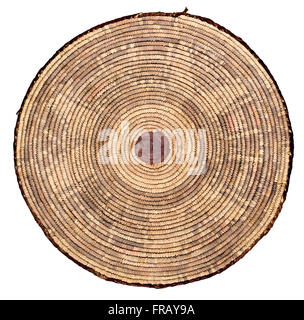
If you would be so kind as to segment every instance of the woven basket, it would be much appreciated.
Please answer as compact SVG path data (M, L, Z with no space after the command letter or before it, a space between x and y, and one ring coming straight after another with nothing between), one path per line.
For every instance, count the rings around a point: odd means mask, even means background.
M102 278L128 284L161 287L185 283L209 277L222 271L243 257L272 226L280 211L287 192L292 159L292 133L285 102L270 72L250 48L239 38L211 20L183 13L150 13L133 15L102 24L76 37L57 52L39 72L29 88L18 116L15 134L15 167L21 191L34 217L52 243L63 253L78 264ZM197 174L190 174L194 161L176 161L179 150L176 138L166 134L177 129L193 132L192 155L197 157L197 165L204 163L204 169ZM100 161L101 151L109 141L101 138L101 132L108 129L117 132L117 149L110 157L110 149L103 154L111 160L107 163ZM130 132L138 132L122 151L121 143L124 137L121 123L128 123ZM198 157L199 129L204 133L204 157ZM133 161L124 161L123 156L129 153Z

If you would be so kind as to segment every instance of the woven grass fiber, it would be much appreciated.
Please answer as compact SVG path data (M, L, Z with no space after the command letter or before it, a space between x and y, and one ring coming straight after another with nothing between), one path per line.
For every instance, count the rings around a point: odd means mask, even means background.
M271 228L280 211L286 195L291 167L293 148L292 132L285 103L276 83L267 68L257 56L240 38L208 19L184 13L144 13L121 18L95 27L76 37L57 52L39 72L29 88L19 113L15 133L15 167L21 192L34 217L52 243L64 254L78 264L102 278L126 284L149 286L160 288L206 278L221 272L244 256ZM185 161L181 163L164 161L164 139L160 144L163 152L158 161L142 161L125 163L118 152L116 163L100 163L98 155L105 142L100 140L100 131L109 128L118 131L118 140L123 135L119 130L122 121L127 121L131 131L137 129L145 133L138 138L148 141L152 132L168 129L193 130L196 142L198 129L205 129L205 170L203 174L189 175L190 162ZM177 147L171 144L169 152L176 161ZM159 131L154 137L162 137Z

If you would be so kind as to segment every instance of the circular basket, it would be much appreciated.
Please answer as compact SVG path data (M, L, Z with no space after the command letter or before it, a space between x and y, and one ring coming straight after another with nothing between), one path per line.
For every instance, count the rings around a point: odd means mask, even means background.
M183 13L146 13L126 17L97 26L75 38L58 51L39 72L29 88L18 116L15 134L15 167L21 191L34 217L52 243L63 253L78 264L102 278L128 284L161 287L185 283L209 277L222 271L243 257L272 226L280 211L287 192L293 152L292 133L285 102L271 74L254 52L239 38L211 20Z

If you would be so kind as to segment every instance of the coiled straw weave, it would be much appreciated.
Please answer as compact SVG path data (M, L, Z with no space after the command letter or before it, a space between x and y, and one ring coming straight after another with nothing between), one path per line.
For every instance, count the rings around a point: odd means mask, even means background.
M128 284L162 287L202 279L221 272L248 252L271 227L280 211L287 191L292 157L292 134L285 103L274 80L265 66L243 41L210 20L182 12L137 14L100 25L75 38L58 51L39 72L28 91L19 114L15 134L15 166L21 191L32 213L46 235L58 249L78 264L102 278ZM101 164L98 160L98 153L102 145L98 137L103 128L118 130L122 121L129 121L130 130L138 129L148 132L158 129L206 129L206 171L200 175L188 175L189 163L125 163L118 156L118 163Z

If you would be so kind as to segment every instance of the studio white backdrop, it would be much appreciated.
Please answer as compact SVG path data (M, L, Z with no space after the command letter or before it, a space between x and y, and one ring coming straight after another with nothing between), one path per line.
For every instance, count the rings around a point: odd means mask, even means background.
M304 130L304 77L304 43L303 39L304 21L302 17L304 6L304 1L232 1L157 0L149 1L118 0L104 1L64 1L60 0L34 1L13 1L1 1L0 8L1 40L0 44L1 147L0 168L1 172L0 233L0 299L220 299L304 299L304 293ZM50 243L34 220L19 191L14 169L13 152L13 141L16 113L31 82L38 71L59 48L82 32L98 24L123 16L141 12L152 12L156 11L171 12L183 11L187 5L190 13L206 17L225 27L244 40L258 55L268 67L276 80L286 101L294 133L295 153L288 195L282 211L270 232L242 259L224 272L211 278L181 286L159 289L126 286L102 280L78 266L62 254Z

